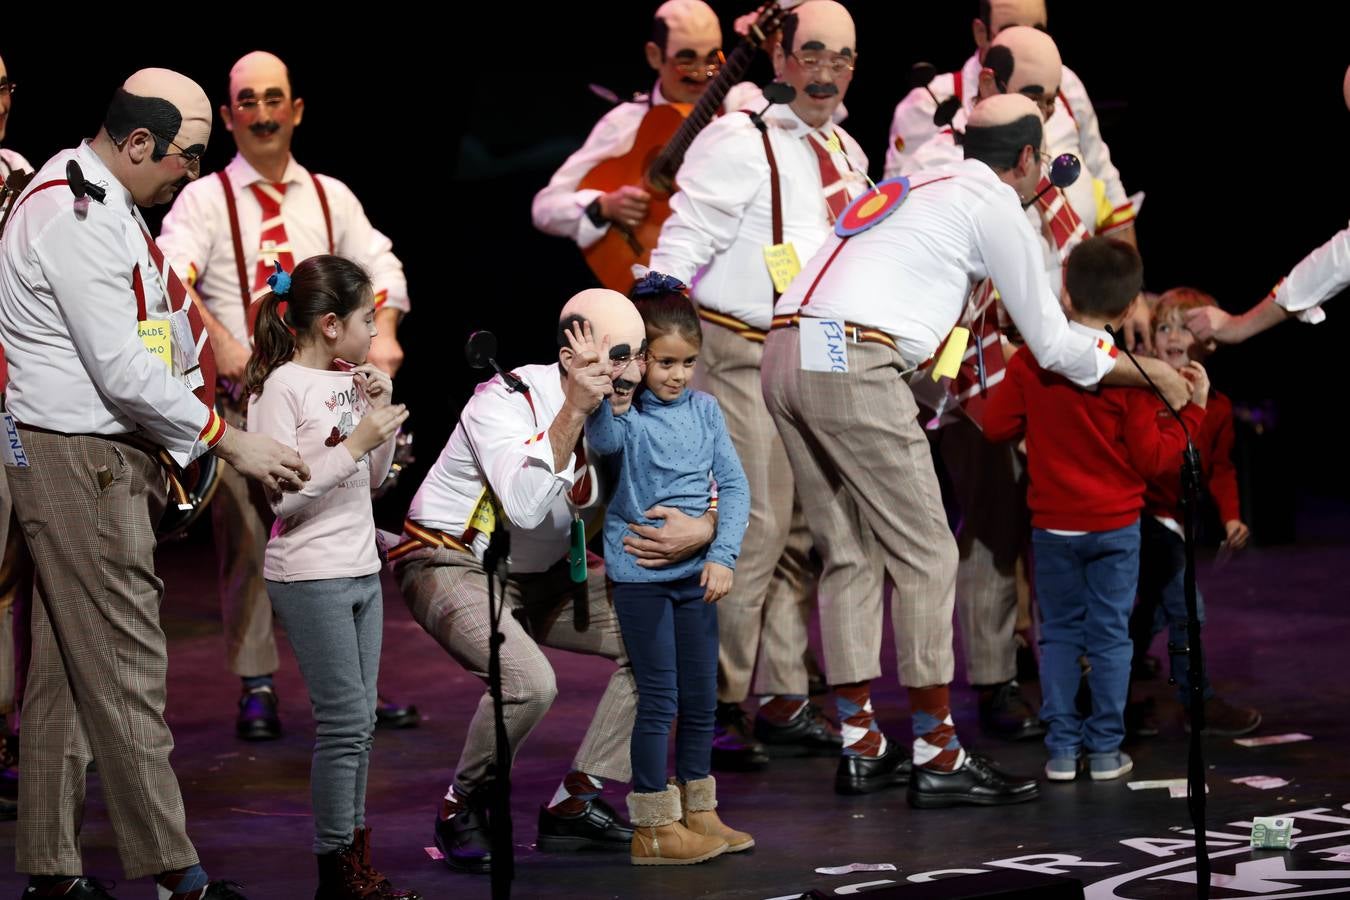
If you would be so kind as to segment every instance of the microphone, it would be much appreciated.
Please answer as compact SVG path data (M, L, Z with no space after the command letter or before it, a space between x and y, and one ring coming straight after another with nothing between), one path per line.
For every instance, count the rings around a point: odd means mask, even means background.
M935 104L936 108L933 117L933 123L940 128L948 126L953 120L956 114L961 109L961 102L957 97L952 96L940 101L930 87L931 82L936 76L936 68L933 64L926 62L918 62L913 65L910 72L909 82L911 89L923 87Z
M471 334L465 348L466 361L473 368L491 368L500 376L510 392L518 392L528 395L529 387L522 380L512 373L502 369L495 359L498 345L495 335L491 331L479 330Z
M77 199L83 199L86 195L101 204L105 202L106 194L105 189L94 184L87 182L84 177L81 168L75 159L70 159L66 166L66 174L70 189Z
M750 119L761 132L765 132L767 127L762 118L763 114L773 105L790 103L795 99L797 91L791 85L781 82L772 82L764 86L762 91L763 97L767 102L765 107L758 112L750 112Z
M1051 170L1049 176L1050 185L1037 192L1032 198L1022 204L1024 209L1028 208L1034 204L1052 188L1064 189L1076 183L1081 173L1081 162L1076 156L1070 153L1065 153L1055 158L1051 165Z

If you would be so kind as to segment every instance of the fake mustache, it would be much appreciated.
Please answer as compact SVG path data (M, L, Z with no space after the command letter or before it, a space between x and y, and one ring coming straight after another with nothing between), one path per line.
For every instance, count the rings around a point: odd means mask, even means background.
M273 121L261 122L255 123L249 126L250 131L257 136L269 136L277 131L280 126L278 122Z
M817 98L823 98L837 95L839 91L837 85L831 83L827 84L813 83L806 86L805 91L808 95Z
M640 382L620 378L614 380L613 385L616 390L623 390L634 391Z

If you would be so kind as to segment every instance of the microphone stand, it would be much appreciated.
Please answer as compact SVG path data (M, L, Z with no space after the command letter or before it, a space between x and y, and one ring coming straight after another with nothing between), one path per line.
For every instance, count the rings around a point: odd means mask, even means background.
M511 782L511 751L504 718L504 700L501 667L501 647L506 639L500 628L501 617L505 606L510 536L504 522L499 522L493 530L483 557L483 566L486 574L490 624L488 678L489 689L493 704L495 740L495 761L488 766L488 783L491 788L490 806L491 860L491 895L494 900L505 900L510 897L514 870L513 833L510 808Z
M490 626L489 641L488 685L493 704L495 759L488 766L486 785L490 791L489 808L491 871L491 895L494 900L507 900L510 896L514 870L514 852L510 805L512 756L504 718L504 698L501 667L501 647L505 640L500 624L506 601L506 582L509 572L510 536L506 521L500 520L492 530L482 561L486 579ZM513 373L503 370L496 361L497 341L492 332L478 331L471 335L465 348L466 361L474 368L492 367L511 391L528 395L528 386ZM477 468L486 480L486 470L470 440L469 446Z
M1195 836L1196 858L1196 896L1204 900L1210 896L1211 871L1205 823L1206 802L1205 765L1201 732L1205 726L1204 707L1204 661L1198 612L1195 570L1195 521L1198 513L1202 473L1199 453L1184 422L1129 349L1122 333L1108 326L1107 331L1130 360L1181 427L1187 440L1180 472L1185 559L1184 592L1187 615L1187 647L1179 648L1169 644L1169 655L1186 655L1188 659L1188 717L1190 728L1187 775L1188 807Z

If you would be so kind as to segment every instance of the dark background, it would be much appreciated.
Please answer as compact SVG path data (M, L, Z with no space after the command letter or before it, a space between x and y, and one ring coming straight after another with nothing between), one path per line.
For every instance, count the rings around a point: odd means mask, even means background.
M286 60L307 109L293 149L302 165L347 181L405 264L414 310L399 332L408 356L395 388L412 407L418 462L410 478L380 504L382 520L398 521L421 473L438 452L479 375L463 364L463 340L479 327L497 332L505 366L552 359L555 312L566 298L592 281L573 244L532 230L529 201L608 107L585 87L598 82L625 97L655 80L643 57L654 1L561 5L500 4L415 14L392 4L342 14L233 9L185 23L179 7L148 7L134 30L67 21L68 33L5 28L0 47L17 90L6 143L35 163L95 132L111 92L135 67L172 67L199 80L217 105L224 100L231 62L250 49L270 49ZM1301 257L1345 227L1350 210L1350 173L1343 168L1350 120L1341 92L1349 14L1342 4L1289 3L1244 11L1235 4L1051 2L1048 22L1066 62L1085 80L1127 190L1147 193L1137 228L1151 291L1187 283L1213 293L1232 311L1258 301ZM1252 524L1266 541L1290 538L1294 497L1350 499L1350 480L1337 426L1350 304L1331 302L1328 322L1315 328L1290 323L1212 360L1213 379L1259 427L1240 428L1240 452ZM917 3L848 1L858 25L860 64L847 96L847 128L867 151L879 178L892 108L904 94L909 66L922 58L949 72L971 55L975 0ZM217 123L203 172L219 169L234 152L229 135ZM713 2L727 27L749 4ZM772 73L762 58L749 77L763 83Z

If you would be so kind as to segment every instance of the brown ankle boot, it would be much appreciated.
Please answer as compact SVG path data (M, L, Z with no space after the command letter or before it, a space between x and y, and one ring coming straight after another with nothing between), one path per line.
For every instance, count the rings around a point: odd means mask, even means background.
M363 826L354 830L354 841L349 851L356 857L356 861L369 881L375 885L377 892L371 896L380 900L422 900L422 896L416 890L395 888L385 876L373 867L371 860L370 827Z
M343 849L316 856L319 875L319 883L314 900L376 900L379 896L379 885L370 880L360 865L358 854L349 846Z
M715 810L717 805L715 780L713 776L679 785L683 813L682 821L686 828L696 833L722 839L728 844L726 852L733 853L745 851L755 846L755 840L750 834L733 829L722 822Z
M634 829L629 858L634 865L685 865L703 862L726 852L727 842L721 838L692 832L680 822L681 809L679 788L670 784L665 791L658 793L630 793L627 798L630 820Z

